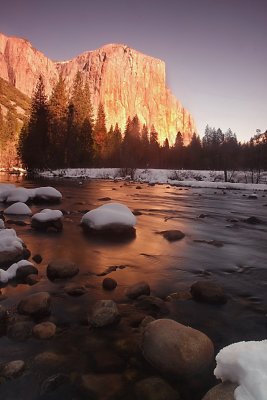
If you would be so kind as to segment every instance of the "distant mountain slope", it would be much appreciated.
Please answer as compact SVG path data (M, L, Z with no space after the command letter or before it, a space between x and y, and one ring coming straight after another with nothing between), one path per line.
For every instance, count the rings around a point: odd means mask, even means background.
M0 105L5 116L8 111L14 112L22 124L25 118L29 113L30 107L30 98L21 92L8 82L1 78L0 79Z
M48 95L52 89L60 74L65 78L67 86L71 88L76 72L80 71L84 79L88 79L94 111L96 112L100 100L104 105L107 117L107 127L114 126L117 122L123 131L128 116L132 117L137 114L141 122L147 124L150 129L154 125L159 134L161 144L167 136L172 145L179 130L183 134L185 143L189 142L195 129L194 121L192 116L173 95L166 85L165 63L161 60L145 55L122 44L110 44L93 51L86 52L69 61L54 62L33 47L29 41L20 38L10 37L0 34L0 76L26 95L31 96L35 87L38 76L42 74Z

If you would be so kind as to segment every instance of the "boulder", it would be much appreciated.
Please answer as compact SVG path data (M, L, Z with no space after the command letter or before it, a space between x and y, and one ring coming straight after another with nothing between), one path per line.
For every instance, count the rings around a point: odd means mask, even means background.
M21 300L19 304L18 305L18 313L23 314L37 316L49 315L51 312L51 298L48 292L38 292L40 293L35 293L28 296Z
M144 281L140 282L139 282L127 288L125 292L126 296L131 299L135 299L142 295L150 295L150 287L148 283Z
M134 389L135 395L138 400L180 400L180 396L178 392L177 392L165 381L159 377L150 377L140 381L135 384Z
M167 304L161 299L157 297L153 296L149 296L143 295L139 297L138 297L137 301L135 304L136 307L144 311L148 314L154 317L158 317L169 313L169 309Z
M0 376L1 376L7 379L15 378L21 374L24 370L25 369L25 365L24 361L20 360L14 360L16 361L11 361L0 365Z
M22 240L19 237L18 238L14 229L0 229L0 264L1 268L5 268L22 259L25 258L25 246Z
M234 392L238 385L233 383L228 382L224 382L215 386L207 392L205 396L201 399L204 400L235 400L234 393Z
M61 211L59 210L55 210L45 209L40 212L35 214L34 214L31 220L31 225L34 229L47 232L61 232L63 228L63 215Z
M79 269L75 263L65 260L60 260L56 261L53 261L48 264L47 269L47 277L52 281L56 279L66 279L71 278L78 274L79 270Z
M4 214L9 215L26 215L31 216L32 214L32 212L30 208L24 203L20 202L16 202L4 210Z
M54 323L47 321L36 325L33 327L32 332L35 337L39 339L49 339L53 337L55 335L56 331L56 326Z
M82 285L75 283L70 283L64 287L64 290L68 295L73 296L79 296L84 295L87 291L86 287L83 285Z
M214 360L214 349L212 341L203 333L199 331L181 324L169 319L159 319L150 323L144 328L141 347L145 358L148 362L162 374L169 374L178 378L189 378L195 375L209 370Z
M115 279L109 278L105 278L102 283L103 288L106 290L113 290L117 287L117 283Z
M191 286L191 292L193 299L197 301L204 302L212 304L225 304L227 301L227 297L223 289L223 288L216 284L208 281L198 281Z
M89 323L95 327L103 327L118 322L120 315L117 306L115 302L111 300L99 300L93 307L92 311L91 316L89 319Z

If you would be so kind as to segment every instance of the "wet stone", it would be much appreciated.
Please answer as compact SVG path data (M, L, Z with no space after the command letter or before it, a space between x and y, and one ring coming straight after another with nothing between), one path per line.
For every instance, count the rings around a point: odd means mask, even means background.
M38 275L38 269L35 267L30 265L26 265L17 269L16 274L16 279L18 280L25 281L28 276L31 275Z
M25 283L31 286L35 285L36 284L40 281L39 277L35 274L31 274L27 276L25 280Z
M234 392L238 385L233 383L228 382L224 382L215 386L206 393L202 400L233 400L235 399Z
M40 264L42 261L42 256L39 254L35 254L32 258L34 262L37 262L35 263Z
M7 336L12 339L16 341L24 341L31 337L32 333L32 329L34 325L32 322L28 321L21 321L15 323L8 326L7 332Z
M64 287L64 290L68 295L73 296L80 296L84 295L87 291L86 287L84 285L80 285L75 283L70 283Z
M54 323L47 321L48 322L43 322L34 326L32 330L33 335L37 338L40 339L49 339L53 337L55 335L56 331L56 326Z
M191 286L191 292L193 299L197 301L204 302L212 304L225 304L227 301L227 297L225 293L224 292L223 288L216 284L208 281L198 281Z
M134 389L135 395L138 400L180 400L180 396L178 392L177 392L165 381L159 377L150 377L140 381L135 384Z
M19 302L18 307L18 312L21 314L31 315L36 316L49 315L51 311L51 298L48 292L38 292L40 293L35 293L26 297Z
M109 278L105 278L102 283L103 288L106 290L114 290L117 286L117 281L115 279Z
M14 360L16 361L11 361L7 363L0 365L0 376L5 377L3 378L10 379L15 378L22 374L25 368L25 365L24 361L20 360Z
M168 231L164 231L158 232L163 235L164 238L170 242L177 241L178 241L184 238L185 236L186 235L182 232L178 230L166 230Z
M99 328L102 327L113 324L118 322L120 318L120 315L117 306L115 302L111 300L99 300L93 307L91 315L89 318L89 323L95 327Z
M42 383L40 393L42 395L51 392L55 391L56 389L62 385L67 384L69 381L69 376L61 373L59 373L49 377Z
M147 296L143 295L138 298L135 305L138 308L142 310L148 314L154 317L159 317L165 315L169 313L169 309L167 304L161 299L157 297L153 296Z
M52 281L56 279L66 279L71 278L78 274L79 273L79 269L76 265L75 263L65 260L59 260L57 261L53 261L48 264L47 269L47 277Z
M127 288L125 293L127 297L131 299L135 299L142 295L150 295L150 287L148 283L144 281L140 282L139 282Z

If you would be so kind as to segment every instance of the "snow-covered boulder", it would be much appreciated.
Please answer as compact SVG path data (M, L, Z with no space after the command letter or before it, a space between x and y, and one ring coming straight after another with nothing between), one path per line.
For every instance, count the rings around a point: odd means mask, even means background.
M7 283L8 281L17 277L20 279L21 279L23 274L22 273L19 277L19 273L17 276L17 272L21 269L25 269L23 268L28 267L34 268L33 265L33 264L26 260L21 260L20 262L14 263L6 270L0 269L0 282L3 283Z
M229 345L221 350L216 357L217 365L214 372L215 376L223 381L230 381L239 385L234 392L234 396L235 400L266 400L267 388L267 340L259 341L240 342Z
M162 374L174 376L182 378L188 378L205 373L209 370L212 364L214 355L214 349L212 341L203 333L199 331L181 324L169 319L158 319L148 324L145 328L143 334L142 345L143 355L148 362Z
M4 220L3 221L0 217L0 229L5 229L5 225Z
M99 234L103 235L107 235L111 238L115 236L128 237L135 236L135 230L136 218L126 205L118 203L110 203L101 206L97 208L86 213L83 217L81 221L81 225L86 232Z
M34 200L37 201L56 202L60 202L62 198L62 194L56 189L52 187L41 187L36 189L35 190L35 195Z
M25 258L26 254L26 247L21 239L17 237L16 233L14 229L0 229L0 267L8 267L13 263Z
M4 214L9 215L32 215L32 211L31 210L25 203L21 202L16 202L4 210Z
M31 225L34 229L38 230L47 231L55 231L57 232L62 231L63 227L62 219L63 221L63 215L61 211L57 210L45 209L40 212L33 215L31 221Z

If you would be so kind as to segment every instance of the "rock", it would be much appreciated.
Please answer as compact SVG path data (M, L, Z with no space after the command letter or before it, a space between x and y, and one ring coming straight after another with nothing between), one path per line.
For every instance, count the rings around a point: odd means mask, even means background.
M18 341L24 341L30 337L31 337L32 333L33 323L29 321L20 321L12 324L8 326L7 332L7 336L12 339Z
M167 302L168 301L177 300L187 300L192 299L192 296L190 292L186 290L181 290L178 292L172 293L166 297Z
M69 382L69 376L61 373L58 373L49 377L43 382L41 386L40 393L42 395L51 392L55 391L59 386L66 384Z
M120 315L117 306L115 302L111 300L99 300L93 307L91 316L89 319L89 323L95 327L102 327L118 322Z
M47 277L52 281L56 279L66 279L71 278L79 273L79 269L75 263L65 260L59 260L57 261L53 261L48 264L47 269Z
M85 286L74 283L70 283L64 287L64 290L68 295L73 296L79 296L84 295L87 291L86 287Z
M139 210L134 210L132 211L133 215L138 216L142 215L143 213Z
M37 254L32 257L33 261L34 261L38 264L40 264L42 261L42 256L38 254Z
M225 304L227 301L227 297L222 288L218 285L214 283L207 281L198 281L191 286L191 292L193 299L197 301L204 302L212 304Z
M257 224L261 224L263 222L260 219L254 216L251 216L244 220L244 222L255 225Z
M117 283L115 279L109 278L105 278L102 283L103 288L106 290L113 290L117 287Z
M121 396L124 390L124 384L121 375L112 373L113 374L92 374L82 375L80 380L79 385L82 390L88 397L88 399L105 400L112 400L121 398Z
M49 339L53 337L55 335L56 331L56 326L54 323L47 321L48 322L43 322L34 326L32 330L33 335L37 338L40 339Z
M35 267L31 265L26 265L17 269L16 274L16 279L18 280L25 281L28 276L31 275L38 275L38 269Z
M140 381L135 384L134 389L135 395L138 400L179 400L181 395L177 392L165 381L159 377L150 377Z
M253 193L254 194L250 194L248 197L248 199L258 199L258 198L257 194Z
M18 261L23 259L25 255L25 246L22 240L19 237L18 238L14 229L0 229L0 264L1 268L7 268Z
M31 224L31 225L34 229L47 232L61 232L63 228L63 224L62 219L60 216L58 219L41 221L34 218L36 214L32 217Z
M136 189L140 190L141 189L143 188L139 185L135 187L137 188Z
M146 316L142 321L140 325L140 327L143 329L144 328L150 323L154 321L156 321L154 320L156 319L151 316Z
M25 280L25 283L31 286L32 286L38 283L40 280L38 276L39 275L33 274L31 274L27 276Z
M109 197L102 197L104 198L100 198L97 200L102 201L109 201L112 199Z
M205 396L201 399L204 400L233 400L235 399L234 392L238 385L233 383L228 382L224 382L215 386L207 392Z
M144 281L140 282L139 282L127 288L125 292L126 296L131 299L135 299L140 296L143 295L150 295L150 287L148 283Z
M169 230L165 231L162 231L158 233L162 234L165 239L171 242L180 240L185 237L185 234L182 232L178 230Z
M162 374L169 374L178 378L189 378L206 371L210 368L214 360L214 349L213 344L209 338L201 332L181 324L169 319L160 319L148 324L144 330L142 341L142 349L145 359Z
M158 317L169 313L169 309L167 304L161 299L157 297L153 296L147 296L143 295L143 296L138 297L137 301L135 305L137 308L141 309L154 317Z
M49 315L51 311L51 298L48 292L39 292L28 296L21 300L18 306L18 313L23 314L37 316Z
M32 211L31 210L27 205L21 202L16 202L4 210L4 214L9 215L26 215L30 216L32 215Z
M16 361L11 361L7 363L3 364L0 365L0 376L1 376L7 379L15 378L22 374L25 368L25 364L24 361L20 360L14 360Z
M66 358L61 354L56 353L51 351L47 351L40 353L34 358L34 362L38 367L51 368L58 368L58 366L63 364L66 362Z

